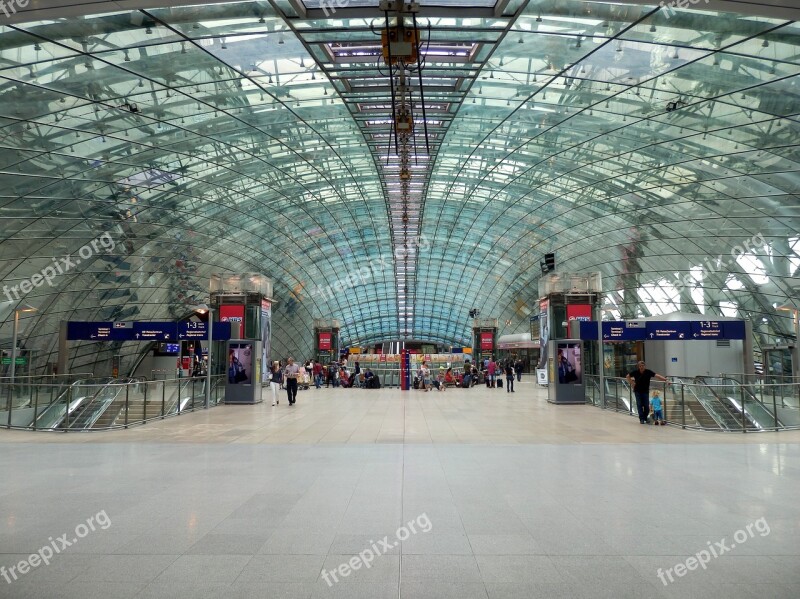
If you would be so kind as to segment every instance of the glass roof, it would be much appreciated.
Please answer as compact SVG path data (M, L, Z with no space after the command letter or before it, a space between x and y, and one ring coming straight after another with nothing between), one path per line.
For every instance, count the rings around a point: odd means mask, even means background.
M7 23L0 26L0 178L0 273L3 285L14 286L106 232L116 241L112 252L97 252L59 279L20 298L0 295L1 338L10 339L9 313L23 301L40 309L22 320L27 345L54 356L59 320L166 319L184 316L189 305L206 300L211 272L261 272L274 279L279 302L275 332L292 352L311 350L308 330L312 318L339 318L344 344L359 344L405 338L469 345L472 307L504 324L500 334L524 331L535 304L542 255L555 251L559 267L571 272L602 271L609 315L624 318L682 311L749 317L763 344L792 338L791 314L779 307L798 304L798 201L799 25L765 9L746 16L704 9L571 0L423 1L417 18L423 44L421 78L410 72L414 137L411 161L405 165L394 141L391 85L381 57L380 31L386 17L375 0L323 3L284 0L269 2L224 2Z

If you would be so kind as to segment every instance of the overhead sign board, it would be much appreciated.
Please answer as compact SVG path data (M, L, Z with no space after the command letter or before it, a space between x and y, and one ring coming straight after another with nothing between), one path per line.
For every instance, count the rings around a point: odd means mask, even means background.
M67 340L76 340L107 341L126 340L128 333L128 329L120 329L114 328L114 322L69 322L67 326Z
M718 321L700 321L691 323L691 333L692 339L725 339L723 327L723 323Z
M743 321L723 321L723 330L726 339L735 340L744 340L746 335L745 322Z
M69 322L67 326L67 339L71 341L81 340L86 341L179 341L184 339L191 340L208 340L207 323L199 322L129 322L125 323L113 322ZM231 323L214 323L213 332L214 340L230 340Z
M679 340L715 340L720 339L741 340L745 338L745 321L603 321L603 341ZM597 340L597 322L580 322L580 339L585 340Z
M133 340L140 341L164 341L177 339L177 323L171 322L135 322L133 329Z
M659 322L647 321L646 326L647 340L687 340L691 339L691 323L678 321L672 322Z
M646 339L647 331L640 321L616 321L612 322L603 322L603 339L610 341L637 341Z
M207 340L208 334L207 327L207 323L203 322L189 321L178 323L178 329L177 334L179 340L186 339L190 339Z

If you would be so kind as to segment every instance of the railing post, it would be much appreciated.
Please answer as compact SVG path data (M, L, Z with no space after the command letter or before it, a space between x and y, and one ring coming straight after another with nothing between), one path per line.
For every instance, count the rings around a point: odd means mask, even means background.
M37 384L34 399L34 409L33 426L33 430L37 430L38 403L39 395L39 387Z
M742 412L742 432L746 434L746 426L745 403L745 394L743 385L740 385L740 396Z
M129 385L126 385L125 411L125 414L124 425L126 429L128 428L129 416Z
M686 428L685 402L684 385L683 381L680 382L681 388L681 396L682 418L682 429Z
M148 385L149 384L145 383L144 390L144 395L143 414L142 418L143 422L146 422L147 418L147 393Z
M177 387L178 385L177 394L177 407L176 414L179 415L181 414L182 393L181 386L181 381L177 379Z
M11 414L13 402L14 390L14 383L9 383L9 390L7 404L8 417L7 418L7 428L11 428Z
M163 420L165 417L165 392L166 386L165 381L161 381L162 391L162 400L161 419Z
M777 408L775 390L773 386L773 408L774 420L775 428L776 432L780 430L779 425L777 412ZM762 388L762 392L761 396L763 399L763 385Z
M70 413L69 411L73 389L71 386L66 399L67 399L65 407L65 422L64 433L68 432L69 428L69 417Z
M629 395L629 414L632 415L632 409L633 401L632 394L633 392L631 387L629 385L628 389ZM638 404L637 406L637 411L638 409Z

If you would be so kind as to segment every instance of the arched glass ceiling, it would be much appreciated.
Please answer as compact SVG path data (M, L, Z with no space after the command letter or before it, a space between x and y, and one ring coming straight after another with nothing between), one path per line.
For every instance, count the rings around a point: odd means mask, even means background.
M24 300L40 310L22 321L24 343L45 353L54 351L58 321L68 319L157 319L184 316L188 305L205 299L211 272L263 272L274 279L280 305L275 330L287 352L310 349L310 318L340 318L345 342L364 343L405 336L451 343L469 342L469 308L507 323L507 333L523 327L536 299L540 256L554 250L560 266L571 271L602 270L611 314L629 316L684 310L752 317L766 342L790 335L789 313L775 309L797 298L798 222L797 112L798 26L780 14L754 8L749 16L718 12L713 1L702 10L567 0L423 2L418 22L431 30L424 80L432 152L420 152L412 181L418 211L408 224L397 218L397 162L388 149L389 89L378 68L376 38L370 26L382 18L376 2L354 1L326 14L318 2L225 2L165 9L122 10L75 19L37 13L36 23L19 18L0 27L0 273L3 285L14 286L107 231L115 241L114 251L94 254L50 285L39 286L23 297L2 296L3 338L10 338L9 313ZM405 261L396 259L408 236L420 241ZM757 239L737 261L727 258L732 248Z

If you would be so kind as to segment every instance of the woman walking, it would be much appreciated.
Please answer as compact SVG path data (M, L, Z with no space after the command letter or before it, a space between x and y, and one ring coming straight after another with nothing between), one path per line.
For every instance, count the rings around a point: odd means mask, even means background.
M278 361L274 361L272 366L270 384L273 398L272 407L279 403L278 395L283 379L283 373Z

